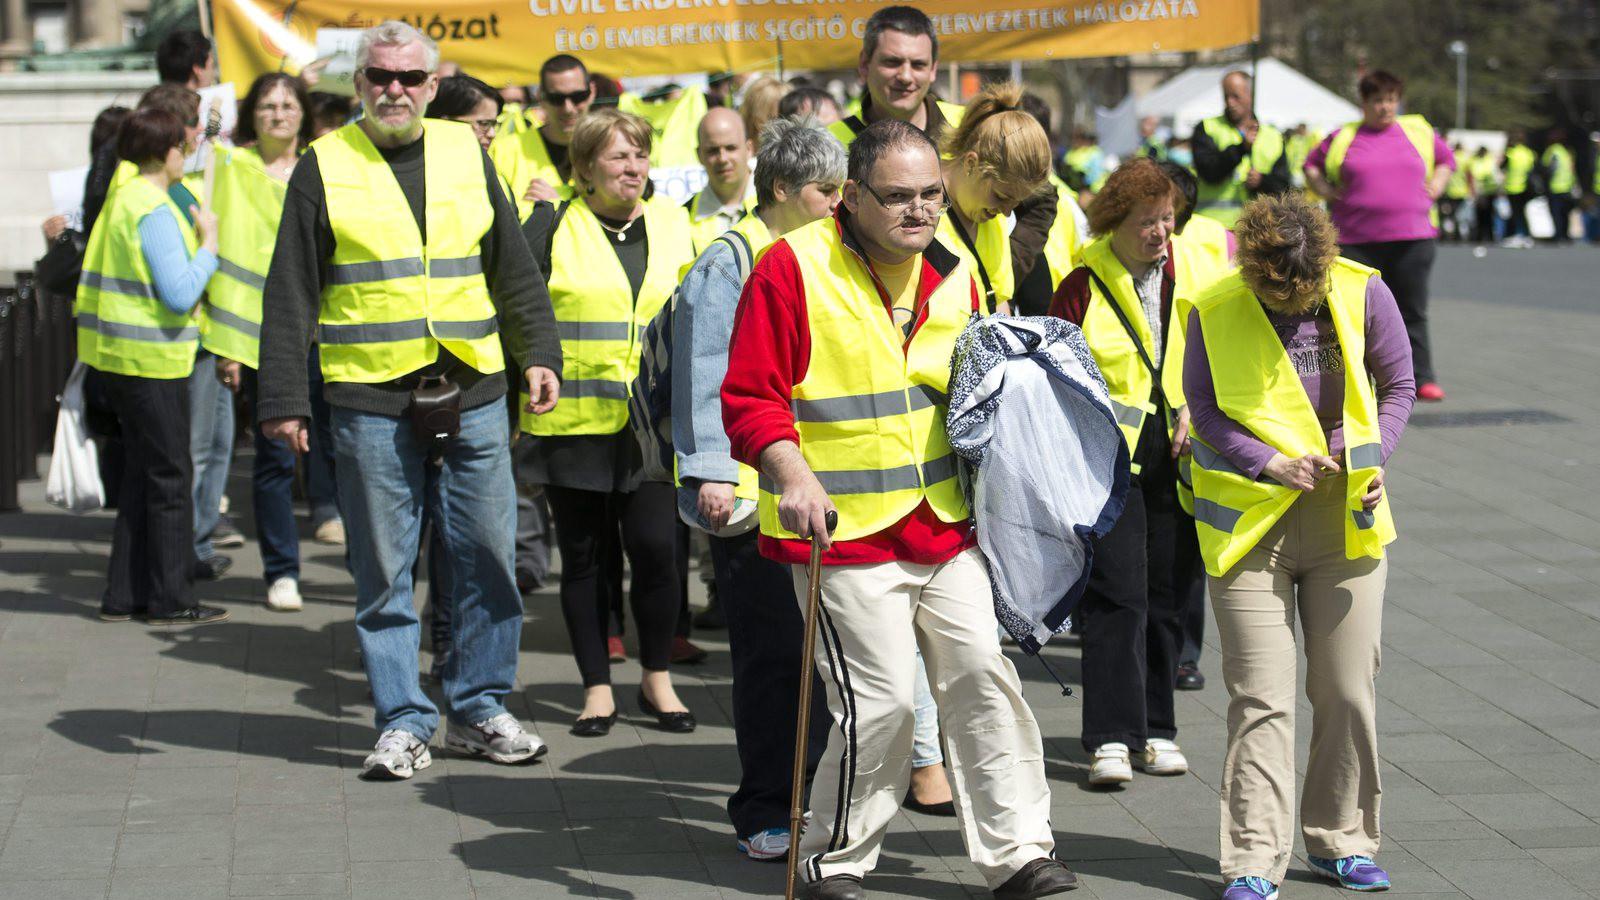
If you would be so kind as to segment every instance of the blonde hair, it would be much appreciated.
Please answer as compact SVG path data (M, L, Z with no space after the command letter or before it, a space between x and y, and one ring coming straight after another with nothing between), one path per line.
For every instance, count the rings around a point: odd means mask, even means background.
M1238 242L1236 257L1242 278L1260 300L1275 312L1302 313L1311 310L1325 297L1329 288L1328 274L1339 253L1336 232L1326 212L1310 203L1298 191L1277 195L1265 195L1247 204L1233 229Z
M1015 82L996 82L986 86L967 104L961 123L953 129L948 129L940 143L941 156L957 159L971 153L976 155L977 175L991 179L1008 188L1014 188L1019 200L1037 191L1046 181L1050 171L1052 153L1048 137L1036 118L1022 109L1023 87Z
M569 143L569 155L574 179L580 188L589 188L589 180L579 173L592 170L596 158L616 133L620 133L628 140L647 154L652 150L653 129L647 120L635 114L624 112L609 106L595 106L581 116L574 125Z
M759 144L761 132L766 123L777 117L781 100L793 89L789 84L769 76L761 76L746 86L739 113L744 122L746 135Z

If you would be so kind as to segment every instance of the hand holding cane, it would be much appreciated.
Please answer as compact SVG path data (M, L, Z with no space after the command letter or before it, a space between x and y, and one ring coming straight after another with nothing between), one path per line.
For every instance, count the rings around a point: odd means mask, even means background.
M792 776L790 834L785 900L794 900L795 896L801 825L803 817L803 799L814 666L815 635L820 604L822 547L813 533L808 568L808 590L804 621L804 633L799 701L795 729L794 762ZM830 535L837 528L838 512L830 509L826 514L826 528Z

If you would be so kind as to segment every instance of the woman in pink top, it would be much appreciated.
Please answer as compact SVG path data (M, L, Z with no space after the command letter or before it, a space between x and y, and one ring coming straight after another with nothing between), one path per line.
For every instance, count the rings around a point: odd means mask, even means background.
M1303 167L1309 187L1330 200L1331 218L1338 232L1342 256L1380 269L1397 302L1410 338L1418 399L1439 402L1445 396L1434 375L1427 331L1427 311L1429 280L1436 250L1437 228L1431 217L1435 200L1442 194L1457 164L1450 149L1420 116L1397 116L1404 88L1401 78L1380 69L1362 77L1359 87L1364 120L1332 134L1310 153ZM1433 143L1431 173L1413 140ZM1344 153L1330 165L1330 150L1339 143Z

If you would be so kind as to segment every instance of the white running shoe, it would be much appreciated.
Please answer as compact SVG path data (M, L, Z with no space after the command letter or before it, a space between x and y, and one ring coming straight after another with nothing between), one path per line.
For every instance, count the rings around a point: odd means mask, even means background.
M416 771L429 767L432 761L428 745L409 732L401 729L388 729L380 735L373 753L367 756L363 763L362 778L369 780L408 780Z
M1129 749L1126 744L1118 742L1103 744L1095 750L1089 776L1089 784L1094 785L1112 785L1130 782L1133 776Z
M1146 774L1162 776L1182 775L1188 771L1187 760L1175 742L1163 739L1147 739L1143 753L1139 755L1135 763Z
M770 861L782 859L788 854L791 842L789 828L776 827L764 830L748 837L740 837L737 842L739 850L752 860L761 861Z
M298 586L298 582L292 577L284 576L274 580L267 589L266 604L269 609L282 612L301 611L303 602Z
M539 759L549 748L536 733L527 730L509 713L503 712L483 722L470 726L459 725L452 721L448 727L445 740L446 747L452 750L473 755L482 755L497 763L514 764Z

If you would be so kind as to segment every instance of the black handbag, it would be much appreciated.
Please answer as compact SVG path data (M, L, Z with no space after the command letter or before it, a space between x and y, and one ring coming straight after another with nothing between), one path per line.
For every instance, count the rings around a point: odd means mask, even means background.
M58 296L75 296L86 249L87 237L84 233L75 229L66 229L52 241L45 255L35 263L36 281L51 294Z

